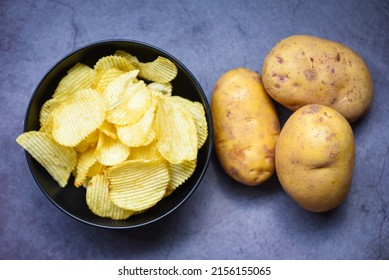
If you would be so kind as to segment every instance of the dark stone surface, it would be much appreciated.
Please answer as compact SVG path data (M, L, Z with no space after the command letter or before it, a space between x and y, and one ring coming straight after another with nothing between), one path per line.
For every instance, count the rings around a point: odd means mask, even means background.
M388 87L389 3L385 1L193 1L15 1L1 0L0 5L0 112L1 119L0 174L0 259L389 259L389 131L388 114L389 98ZM292 34L309 34L334 40L349 46L362 56L370 68L374 80L375 94L371 110L367 116L353 125L356 143L356 165L351 192L344 204L329 213L315 214L307 212L295 204L284 192L275 176L261 187L246 187L231 180L222 170L214 155L205 177L194 195L176 212L157 224L140 229L128 231L104 230L85 225L67 216L50 203L38 188L29 171L23 151L14 140L23 130L24 114L34 88L52 65L75 48L103 39L132 39L153 44L167 51L182 61L197 78L210 101L214 84L220 75L231 68L241 66L260 71L264 57L277 41ZM290 113L277 105L282 123Z

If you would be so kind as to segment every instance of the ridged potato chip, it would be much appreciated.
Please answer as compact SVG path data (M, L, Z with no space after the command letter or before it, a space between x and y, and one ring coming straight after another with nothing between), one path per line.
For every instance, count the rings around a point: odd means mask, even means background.
M52 115L52 112L57 108L63 103L63 100L62 100L58 98L57 99L51 98L44 103L40 111L40 116L39 118L40 126L43 127Z
M98 81L96 81L96 85L93 88L101 93L105 93L104 92L109 83L111 82L121 75L126 73L126 72L117 68L110 68L103 73Z
M106 71L112 68L116 68L123 71L127 72L132 70L136 70L136 68L128 61L130 60L120 56L110 55L108 56L102 57L102 58L98 60L96 64L94 65L95 75L93 82L93 86L96 87L98 84L101 78Z
M96 175L101 174L102 174L107 167L107 166L100 164L102 163L96 162L89 168L87 175L87 178L91 178Z
M130 125L135 123L140 120L140 119L151 104L151 94L142 80L138 82L128 84L121 93L117 96L111 96L108 102L109 105L106 119L110 122L114 124L121 125Z
M107 171L110 191L109 192L112 202L118 206L125 209L135 211L141 211L150 208L160 201L164 196L170 178L168 168L164 160L130 160L108 168Z
M139 61L137 57L132 55L129 53L123 50L119 50L115 51L114 55L116 56L120 56L125 58L131 63L137 65L135 64L139 62Z
M157 59L151 62L143 63L140 62L135 65L140 69L139 76L140 77L147 80L156 82L161 83L167 83L171 81L176 77L177 73L177 68L175 64L168 59L164 57L159 56Z
M138 72L138 70L136 70L124 73L113 80L108 84L104 92L103 97L107 105L107 109L106 120L112 123L127 123L125 118L127 112L125 107L126 103L124 90L128 85L133 83L134 75L134 71Z
M87 65L80 63L78 63L70 69L65 77L61 79L52 97L54 99L64 100L73 94L78 90L91 87L95 77L95 71Z
M154 139L149 145L145 146L136 147L131 149L131 153L128 159L131 160L164 160L158 151L157 145L157 141Z
M122 101L124 95L124 91L125 89L128 85L133 83L134 79L138 73L140 71L138 70L132 70L134 71L126 72L124 73L115 78L110 82L109 82L104 91L104 92L103 96L107 104L107 108L109 112L110 111L116 108Z
M160 98L158 104L158 109L156 117L156 136L158 140L158 150L162 156L170 163L177 164L186 161L194 160L197 156L197 149L198 143L196 126L191 114L184 110L169 98Z
M85 152L88 149L93 146L96 146L99 138L99 130L97 129L91 133L75 147L76 152L81 153L81 152Z
M134 147L145 146L151 143L155 137L155 133L152 129L152 125L154 118L154 114L156 107L156 102L153 103L147 110L139 121L132 125L120 126L116 126L117 130L117 135L121 142L130 147Z
M125 90L125 94L128 96L126 110L128 111L128 115L130 117L126 124L133 124L140 120L140 119L152 103L152 97L150 91L148 90L144 81L139 81L128 86Z
M130 148L117 139L113 139L103 133L100 133L98 142L95 153L97 159L101 164L105 165L110 166L121 163L127 159L130 154Z
M83 185L87 179L87 177L89 170L97 161L95 154L95 147L91 147L87 151L78 154L77 164L76 169L76 174L74 182L74 187L79 187Z
M170 178L165 196L169 195L170 194L177 188L185 182L193 173L196 167L197 161L197 159L196 159L189 161L185 161L179 164L173 164L169 163L168 166L169 170Z
M116 130L115 125L105 120L99 128L99 132L100 131L106 135L112 138L113 139L118 139L117 133Z
M111 200L109 196L109 182L105 174L94 176L89 182L86 191L86 202L90 210L95 214L102 217L110 218L114 220L121 220L126 219L132 215L133 211L126 210L119 207L114 204Z
M203 105L199 102L194 102L179 96L172 96L172 100L177 103L179 104L191 113L195 122L198 138L198 150L202 147L206 140L208 136L208 129L207 122Z
M171 96L172 94L172 86L170 82L166 83L162 83L152 82L147 85L148 89L153 93L159 93L166 96Z
M75 167L77 162L77 155L73 148L65 147L57 143L50 134L36 131L30 131L22 134L16 139L17 143L25 149L33 158L39 162L58 183L61 187L65 187L67 183L72 171Z
M55 141L65 146L74 147L76 146L84 139L95 130L98 129L105 119L106 106L104 101L99 92L92 89L81 89L75 93L53 112L53 128L52 133Z
M50 134L52 134L53 126L53 114L51 114L47 117L49 118L45 121L44 125L41 126L39 130L40 132L44 132Z
M136 78L139 72L139 70L132 70L128 72L123 72L123 73L115 77L110 81L108 82L106 87L104 91L103 90L104 95L110 103L108 104L115 104L122 95L124 91L125 88L130 84L137 81ZM111 108L110 105L109 108Z

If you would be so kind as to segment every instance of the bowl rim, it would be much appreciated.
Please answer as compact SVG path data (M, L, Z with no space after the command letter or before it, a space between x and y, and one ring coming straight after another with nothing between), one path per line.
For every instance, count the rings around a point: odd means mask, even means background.
M72 51L68 52L54 63L49 68L38 82L31 94L25 113L23 129L23 133L29 131L28 124L29 116L34 99L34 97L49 74L54 71L66 60L71 56L83 50L100 45L115 43L128 43L148 48L161 53L178 65L185 71L194 85L200 96L201 102L204 107L206 116L208 120L208 136L207 143L209 140L208 150L205 156L205 161L200 173L196 179L193 186L187 194L173 207L164 213L154 218L147 221L132 225L108 225L95 223L82 218L65 209L54 200L45 190L37 176L33 170L34 159L32 157L27 151L24 151L27 162L30 172L39 188L48 199L60 210L72 218L87 225L99 228L124 230L122 229L134 229L146 226L158 222L171 214L186 202L191 196L200 184L207 170L212 155L213 147L213 124L211 111L209 102L205 93L202 87L196 78L188 68L177 58L168 52L152 44L136 40L126 39L107 39L92 42L73 49Z

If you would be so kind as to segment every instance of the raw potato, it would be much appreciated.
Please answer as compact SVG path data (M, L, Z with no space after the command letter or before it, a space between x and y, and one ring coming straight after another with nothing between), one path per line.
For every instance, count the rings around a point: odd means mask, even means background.
M263 64L262 75L264 87L271 97L289 109L294 110L308 104L321 104L334 108L344 116L349 122L353 122L360 118L367 112L371 105L373 96L373 82L368 67L359 55L349 48L339 43L311 36L296 35L284 39L277 43L267 56Z
M242 68L237 68L229 71L220 77L215 86L213 93L211 107L213 119L215 151L224 170L233 178L237 181L247 185L257 185L263 182L272 176L275 170L274 161L274 152L276 141L280 131L280 127L278 117L271 99L267 94L263 88L260 76L257 72Z
M306 105L292 114L283 127L277 142L275 159L277 175L282 186L292 199L309 211L322 212L335 208L345 200L350 190L354 166L355 156L354 136L351 127L345 118L335 110L329 107L321 105Z

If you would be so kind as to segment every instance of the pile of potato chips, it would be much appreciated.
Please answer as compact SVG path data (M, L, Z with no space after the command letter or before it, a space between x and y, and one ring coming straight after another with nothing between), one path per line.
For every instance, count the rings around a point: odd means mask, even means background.
M99 59L93 68L79 62L69 70L66 76L61 79L51 99L45 102L40 112L40 130L22 133L16 140L29 154L39 162L58 183L62 187L66 186L71 175L74 175L74 186L86 186L86 202L90 210L98 216L119 220L144 211L155 205L164 197L170 194L193 174L196 167L197 153L208 137L207 122L203 105L172 94L171 81L177 76L177 69L174 63L163 57L147 63L140 62L136 57L123 50L118 50L112 55Z

